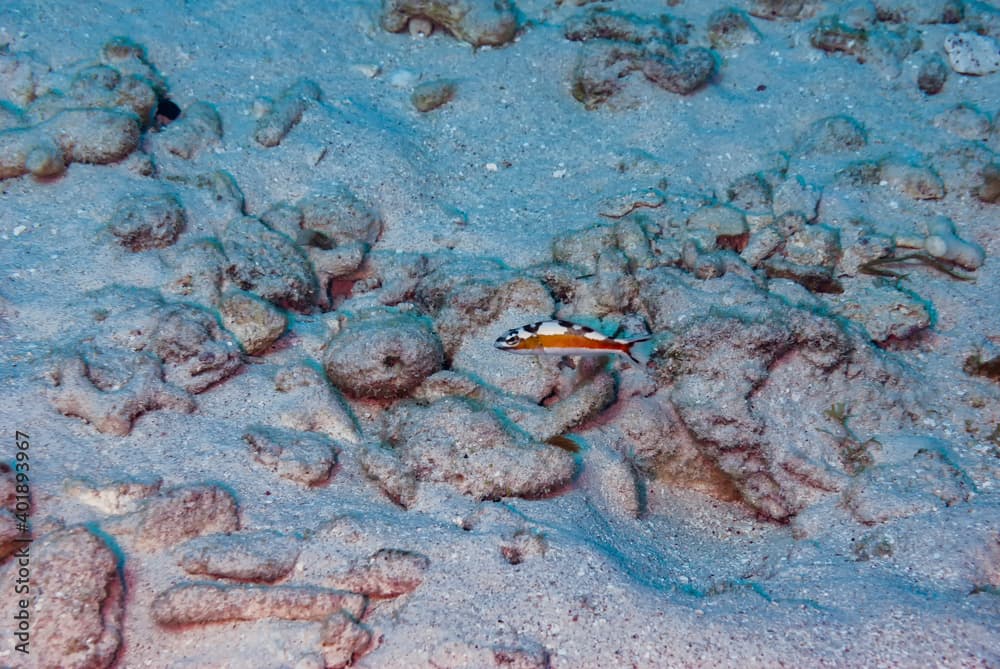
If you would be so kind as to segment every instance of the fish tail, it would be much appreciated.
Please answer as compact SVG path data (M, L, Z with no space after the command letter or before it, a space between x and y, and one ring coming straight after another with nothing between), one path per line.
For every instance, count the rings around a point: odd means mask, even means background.
M652 338L652 334L648 334L623 341L625 345L623 352L634 362L640 366L644 366L648 360L648 354L641 357L637 357L638 351L633 351L634 345L648 341Z

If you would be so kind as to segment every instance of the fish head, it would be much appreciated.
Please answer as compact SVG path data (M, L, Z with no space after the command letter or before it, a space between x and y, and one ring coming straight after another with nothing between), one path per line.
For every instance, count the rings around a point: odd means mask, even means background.
M517 328L508 331L495 340L494 345L498 349L511 351L520 349L524 347L527 333L523 332L523 329Z

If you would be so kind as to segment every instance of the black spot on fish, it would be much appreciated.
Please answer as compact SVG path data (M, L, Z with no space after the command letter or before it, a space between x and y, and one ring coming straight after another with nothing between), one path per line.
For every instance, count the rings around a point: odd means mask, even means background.
M525 325L523 329L528 332L533 334L537 332L542 322L537 322L531 324Z
M561 327L568 328L572 328L576 327L575 324L568 321L562 320L558 320L557 322Z

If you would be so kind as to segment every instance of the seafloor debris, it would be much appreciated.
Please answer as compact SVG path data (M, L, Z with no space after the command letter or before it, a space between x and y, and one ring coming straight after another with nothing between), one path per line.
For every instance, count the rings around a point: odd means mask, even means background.
M264 147L274 147L281 143L285 137L299 122L308 105L319 100L321 96L321 91L318 85L307 79L299 79L283 91L277 100L262 100L260 106L260 112L254 133L254 139Z
M441 343L426 320L416 315L382 309L347 318L328 343L323 362L329 381L352 397L389 399L405 396L428 376L441 368L445 359Z
M31 546L32 580L31 651L38 654L38 667L110 667L122 642L122 620L124 612L123 577L119 565L119 555L106 541L87 529L79 527L49 534Z
M273 471L281 477L307 486L320 484L328 480L337 461L337 449L333 441L326 435L314 432L305 432L261 426L252 426L244 433L243 438L249 446L252 457L258 462Z
M516 11L511 0L383 0L380 22L385 30L396 33L406 30L412 21L430 22L434 26L440 26L457 38L474 46L501 46L513 40L518 27ZM421 32L429 32L423 26Z

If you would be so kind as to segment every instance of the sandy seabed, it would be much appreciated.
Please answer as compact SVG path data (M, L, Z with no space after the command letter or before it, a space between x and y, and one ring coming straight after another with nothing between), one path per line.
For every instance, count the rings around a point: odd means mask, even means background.
M499 1L83 2L8 0L0 6L0 421L4 426L0 488L0 666L21 667L989 667L1000 666L1000 268L1000 6L959 0L518 1L515 9ZM558 317L624 337L652 334L640 360L517 356L493 347L507 329Z

